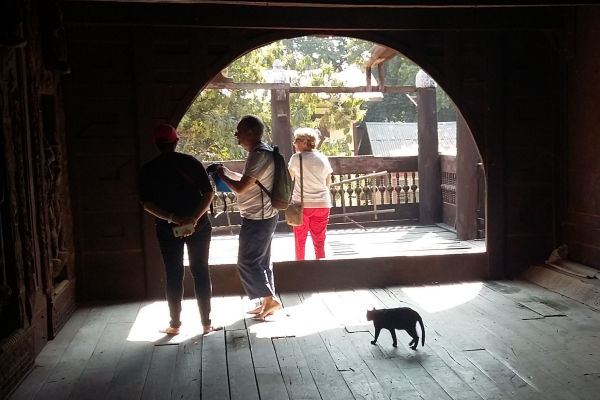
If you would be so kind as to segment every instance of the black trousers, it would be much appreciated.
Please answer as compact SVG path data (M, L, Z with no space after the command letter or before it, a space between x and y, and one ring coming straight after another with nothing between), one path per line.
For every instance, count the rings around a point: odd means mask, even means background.
M202 325L207 326L211 325L210 317L212 289L208 266L209 251L211 236L211 225L209 219L205 216L199 220L194 233L186 237L178 238L173 235L172 229L173 225L160 222L156 224L157 237L165 266L166 276L166 296L170 313L170 327L180 327L181 302L183 297L183 288L184 270L183 259L184 243L187 245L190 267L194 282L195 295L199 309Z

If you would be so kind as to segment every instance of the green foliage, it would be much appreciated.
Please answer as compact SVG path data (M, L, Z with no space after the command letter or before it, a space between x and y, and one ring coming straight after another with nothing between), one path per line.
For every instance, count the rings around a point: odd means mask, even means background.
M237 82L265 82L265 72L271 70L275 59L281 60L285 70L298 72L290 75L290 85L311 85L342 86L342 82L337 82L331 77L351 65L362 66L373 43L342 37L317 37L307 36L279 41L250 52L236 60L228 67L227 75ZM200 93L180 123L178 130L181 135L179 150L194 155L205 161L243 159L246 153L237 143L234 133L239 119L245 114L254 114L263 119L267 128L265 141L271 141L271 131L270 91L264 90L249 91L243 90L211 90ZM321 94L304 93L290 95L290 115L292 130L298 127L317 127L321 133L320 150L329 155L352 155L352 123L362 121L416 121L416 107L406 94L386 94L382 102L367 102L347 94ZM419 67L404 57L397 56L385 63L385 84L390 85L414 85L414 79ZM439 121L455 119L454 107L443 91L437 88L438 117ZM341 139L333 139L328 136L331 131L341 129L345 136Z
M322 142L320 144L319 150L324 154L328 156L349 156L353 155L352 141L352 137L350 134L346 133L343 139L335 139L327 138Z
M382 102L364 104L363 106L367 111L364 120L368 122L416 122L417 118L417 107L409 97L416 101L416 94L411 94L390 93L385 95ZM384 67L385 85L405 85L409 86L415 84L415 77L420 67L401 55L399 55L386 62ZM456 113L453 104L443 90L438 87L436 91L438 118L439 121L454 121L456 118Z

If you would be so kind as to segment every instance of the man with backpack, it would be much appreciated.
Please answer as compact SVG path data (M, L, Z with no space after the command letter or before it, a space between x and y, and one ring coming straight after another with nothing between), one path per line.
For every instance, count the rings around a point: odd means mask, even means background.
M261 140L265 127L260 118L252 115L246 115L239 121L235 134L239 145L249 152L242 174L236 173L223 166L217 166L216 171L219 176L237 195L238 206L242 220L239 238L238 263L238 270L244 290L250 299L260 299L262 304L247 313L256 314L257 319L263 319L281 308L281 304L276 298L272 264L271 259L271 243L278 220L279 210L273 206L270 195L273 191L275 172L275 156L280 156L273 149Z

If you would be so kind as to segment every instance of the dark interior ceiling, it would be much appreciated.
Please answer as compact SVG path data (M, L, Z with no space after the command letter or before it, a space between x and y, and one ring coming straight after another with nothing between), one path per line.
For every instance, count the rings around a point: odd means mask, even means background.
M503 1L497 0L405 0L378 0L374 1L368 0L273 0L269 1L251 0L64 0L67 2L112 2L135 3L164 3L197 4L240 5L250 5L264 7L338 7L381 8L399 8L464 7L495 7L568 6L599 4L600 2L596 1L584 1L568 2L562 1L540 0Z

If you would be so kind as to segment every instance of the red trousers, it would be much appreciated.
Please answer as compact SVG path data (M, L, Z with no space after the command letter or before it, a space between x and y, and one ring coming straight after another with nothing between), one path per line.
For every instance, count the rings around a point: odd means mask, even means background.
M296 260L305 260L305 244L309 230L314 247L316 259L320 259L325 257L324 245L330 210L329 208L304 208L303 213L303 225L294 227L295 245L295 252Z

